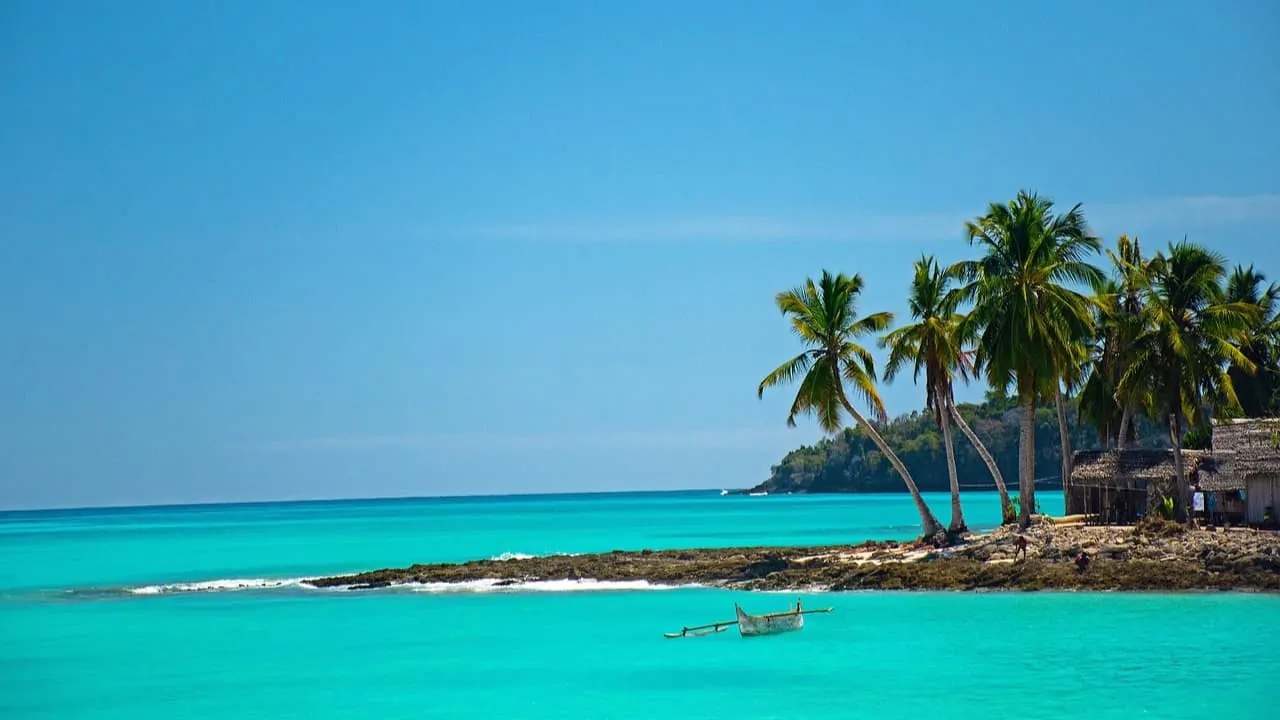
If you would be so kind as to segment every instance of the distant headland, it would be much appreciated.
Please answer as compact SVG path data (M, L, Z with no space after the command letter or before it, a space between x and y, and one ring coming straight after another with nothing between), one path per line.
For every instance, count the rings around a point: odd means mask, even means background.
M901 478L862 428L848 428L843 432L789 452L772 468L768 478L752 487L730 488L726 494L880 493L905 491ZM922 492L947 492L949 488L945 449L940 432L932 414L918 411L896 417L879 429L883 437L912 471ZM957 410L984 440L999 469L1008 477L1017 477L1020 410L1015 398L991 391L983 402L957 404ZM1036 417L1036 466L1048 469L1052 486L1061 487L1061 480L1054 471L1062 465L1057 416L1047 408ZM954 450L960 488L970 490L996 490L991 474L973 444L957 443ZM1078 422L1078 399L1066 400L1066 415L1071 446L1079 451L1099 448L1094 427ZM1143 416L1135 419L1136 448L1163 449L1169 447L1167 432Z

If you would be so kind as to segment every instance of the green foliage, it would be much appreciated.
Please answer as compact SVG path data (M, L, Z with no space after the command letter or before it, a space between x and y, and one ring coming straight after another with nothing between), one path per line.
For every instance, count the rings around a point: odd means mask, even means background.
M1251 373L1234 365L1227 371L1238 398L1241 412L1246 417L1280 416L1280 286L1275 283L1263 286L1267 278L1252 266L1246 267L1237 265L1227 282L1226 301L1250 304L1260 308L1261 321L1241 344L1240 349L1244 356L1256 366L1256 372Z
M806 350L775 369L760 382L757 391L761 397L766 389L799 381L799 386L787 418L788 426L795 427L797 415L814 414L825 432L840 431L845 410L853 412L849 397L850 391L867 405L876 419L887 415L875 385L877 375L873 356L856 340L885 331L893 320L892 313L881 312L859 317L856 304L864 286L860 275L832 274L824 270L818 284L808 278L802 286L776 294L775 302L789 321Z
M790 452L772 469L771 476L757 489L772 492L900 492L903 482L863 430L850 428L831 437ZM950 489L941 435L931 412L918 411L898 417L878 427L884 439L910 469L921 491L940 492ZM990 392L985 403L959 405L958 410L982 440L1006 477L1016 477L1020 412L1014 398ZM1056 413L1047 409L1036 417L1036 463L1046 477L1055 477L1061 461ZM994 490L994 482L978 452L965 440L955 442L957 473L963 490ZM1099 447L1093 427L1078 424L1075 400L1069 400L1067 410L1073 448L1092 449ZM1134 447L1167 448L1167 432L1142 416L1134 420L1138 438Z
M980 260L956 263L949 272L963 283L957 295L974 306L961 324L961 335L977 339L975 366L992 387L1005 391L1011 387L1023 404L1053 397L1055 387L1077 356L1075 350L1091 333L1093 320L1089 298L1069 286L1073 285L1096 286L1104 280L1101 271L1087 262L1087 257L1101 248L1100 240L1089 232L1079 205L1062 214L1055 214L1053 201L1022 190L1010 203L991 203L986 214L965 225L970 244L979 246L985 254Z
M1207 424L1211 410L1240 409L1228 368L1234 366L1251 375L1257 368L1242 352L1237 343L1246 343L1262 312L1255 303L1229 300L1222 285L1227 275L1224 257L1194 243L1180 242L1157 254L1145 267L1141 331L1126 350L1131 360L1118 385L1120 392L1139 391L1153 399L1153 414L1171 417L1174 427L1182 430L1184 418L1195 424Z
M1144 393L1145 388L1131 386L1126 394L1120 391L1119 384L1129 365L1129 349L1142 330L1142 293L1147 284L1146 263L1143 259L1139 239L1122 235L1117 242L1116 251L1106 250L1113 264L1113 275L1094 289L1094 333L1087 347L1086 377L1080 392L1080 412L1082 417L1096 428L1099 442L1121 444L1119 436L1126 407L1133 413L1142 412L1153 403ZM1131 422L1128 434L1131 443L1133 427Z
M1010 506L1006 508L1005 515L1006 522L1016 522L1020 519L1021 509L1021 499L1019 494L1015 493L1010 495ZM1042 514L1042 506L1036 498L1033 513L1036 514Z
M1202 424L1192 427L1183 437L1182 447L1187 449L1202 450L1207 450L1211 448L1212 442L1212 430L1210 426Z

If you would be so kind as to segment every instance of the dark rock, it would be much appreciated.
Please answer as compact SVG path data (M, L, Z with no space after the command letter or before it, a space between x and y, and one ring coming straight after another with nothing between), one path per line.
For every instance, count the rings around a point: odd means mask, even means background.
M452 564L423 564L309 581L319 587L349 586L354 589L374 589L407 582L460 582L491 578L506 586L531 578L593 578L604 581L643 580L661 584L697 584L755 589L787 590L817 586L839 589L971 590L1013 589L1154 590L1223 589L1280 590L1280 536L1273 533L1137 532L1120 528L1058 528L1038 526L1031 529L1028 557L1012 563L1013 531L1004 528L984 537L969 537L964 544L929 554L930 562L903 562L903 554L923 548L917 545L872 541L853 546L780 548L776 547L623 551L589 555L526 558L504 561L481 560ZM1077 573L1074 558L1082 548L1093 556L1086 571ZM843 558L855 551L875 561L859 564Z
M380 581L351 584L347 589L350 590L356 590L375 589L389 587L392 582L384 580Z

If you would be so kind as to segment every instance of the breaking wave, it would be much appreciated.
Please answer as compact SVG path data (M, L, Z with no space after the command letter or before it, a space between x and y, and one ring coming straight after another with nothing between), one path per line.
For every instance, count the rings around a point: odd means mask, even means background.
M476 580L455 582L410 582L375 588L343 586L322 588L327 591L407 591L429 593L498 593L623 591L664 590L698 587L694 585L674 585L658 584L643 580L605 581L593 579L519 580L488 578ZM316 591L323 590L309 583L310 578L269 579L262 578L220 579L198 582L159 584L123 589L126 594L149 596L171 594L271 590L293 588Z
M490 560L497 561L503 561L516 560L531 559L539 556L536 555L513 552L505 552L498 555L490 557Z
M307 578L275 579L251 578L249 579L221 579L199 582L152 585L128 589L127 592L137 595L155 595L173 593L211 592L264 589L273 589L289 587L314 587L307 584Z
M655 584L644 580L626 581L602 581L591 579L568 580L570 579L549 580L514 581L495 579L481 579L477 580L451 583L447 582L413 583L402 586L417 592L437 593L460 592L488 593L495 592L569 592L602 591L668 590L691 586L684 586Z
M543 555L514 552L504 552L498 555L492 556L488 559L495 561L523 560L544 557L572 557L581 555L581 553L561 553L563 552L550 553Z

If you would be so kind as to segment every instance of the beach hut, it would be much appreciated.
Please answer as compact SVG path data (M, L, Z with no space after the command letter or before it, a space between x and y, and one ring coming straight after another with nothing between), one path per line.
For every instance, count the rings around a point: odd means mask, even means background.
M1176 479L1174 458L1172 450L1128 449L1129 450L1079 451L1074 454L1070 486L1066 495L1066 514L1071 515L1081 514L1090 516L1094 521L1109 524L1129 524L1150 513L1154 505L1173 495ZM1193 450L1183 450L1184 467L1189 484L1200 487L1214 474L1215 464L1207 452Z
M1222 525L1233 526L1246 524L1245 503L1245 483L1241 480L1223 470L1222 456L1214 454L1203 464L1193 489L1203 495L1203 511L1195 513L1213 525Z
M1242 487L1244 491L1244 513L1246 522L1253 525L1277 524L1277 509L1280 505L1280 418L1215 421L1213 427L1213 447L1222 475L1229 477L1231 482Z

